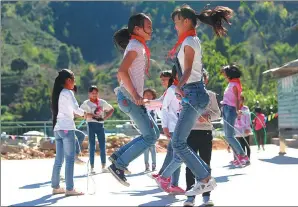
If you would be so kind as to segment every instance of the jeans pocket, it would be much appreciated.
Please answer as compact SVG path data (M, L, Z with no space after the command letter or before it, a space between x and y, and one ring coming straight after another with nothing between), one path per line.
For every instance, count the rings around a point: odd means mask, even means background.
M120 110L124 112L125 113L130 113L132 109L132 105L131 107L132 102L127 98L123 96L118 96L117 99Z

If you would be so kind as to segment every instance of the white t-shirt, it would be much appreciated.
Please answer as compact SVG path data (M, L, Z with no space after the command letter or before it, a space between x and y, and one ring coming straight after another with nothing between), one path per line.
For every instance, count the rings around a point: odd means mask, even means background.
M184 71L184 50L185 46L189 46L193 48L195 52L194 59L192 67L191 75L190 76L186 83L190 83L194 82L201 81L202 77L202 53L200 41L198 37L196 36L190 36L186 38L185 39L182 44L178 53L178 58L182 72L183 75Z
M145 74L145 69L147 66L148 62L146 56L146 52L144 46L138 41L134 39L129 41L129 44L128 44L124 53L124 57L129 51L133 51L137 52L137 56L135 60L132 63L129 69L129 75L133 85L139 96L143 97L144 84ZM121 81L120 86L125 87Z
M98 107L96 103L92 102L88 99L89 100L85 100L81 106L81 108L85 110L88 113L90 113L98 116L104 118L105 114L105 112L110 110L114 108L108 103L104 100L99 98ZM104 121L98 121L92 118L86 118L87 122L91 122L104 123Z
M63 89L59 95L58 108L57 122L54 128L54 131L63 130L76 130L74 119L74 114L76 114L82 116L84 115L84 110L82 110L79 106L75 97L72 90L64 89Z

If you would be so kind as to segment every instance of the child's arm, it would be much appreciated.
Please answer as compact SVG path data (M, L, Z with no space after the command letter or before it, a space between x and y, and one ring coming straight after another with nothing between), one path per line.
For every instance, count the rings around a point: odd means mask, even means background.
M239 95L238 96L239 93L238 88L235 86L233 86L233 91L236 98L236 107L237 115L240 109L240 105L239 98L238 99Z

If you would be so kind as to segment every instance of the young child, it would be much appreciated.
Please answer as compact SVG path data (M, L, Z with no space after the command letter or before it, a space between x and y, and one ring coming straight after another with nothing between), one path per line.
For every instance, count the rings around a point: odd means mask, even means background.
M144 154L145 168L145 172L149 172L150 171L149 156L149 150L151 154L152 164L152 171L155 171L156 169L156 147L155 145L150 147L146 150L145 150ZM151 100L152 100L156 99L157 95L155 90L153 89L145 89L143 95L144 99ZM148 110L148 108L147 107L148 112L157 123L157 114L155 110Z
M110 117L111 117L114 111L113 107L104 100L99 98L99 91L97 87L93 85L88 89L89 99L85 101L80 107L86 111L94 116L87 118L88 127L89 149L89 153L91 169L91 173L95 174L94 165L95 146L96 146L95 136L96 134L99 143L101 163L102 165L102 172L105 173L109 171L106 168L106 140L104 126L104 121Z
M145 104L143 96L145 77L146 73L149 77L150 59L150 50L145 42L151 40L152 28L152 21L148 16L142 13L138 13L130 17L128 23L128 28L124 28L116 32L114 36L115 45L122 51L124 51L124 56L117 75L121 85L117 91L116 89L119 108L131 118L137 126L141 133L141 135L125 145L121 147L109 157L113 164L108 169L118 182L126 186L130 185L127 181L125 173L130 162L132 161L142 154L147 149L155 144L160 134L157 124L147 111L144 105Z
M235 131L234 127L237 116L240 115L240 95L242 91L242 87L241 83L240 78L242 74L238 67L235 65L229 65L224 67L223 67L221 71L224 76L229 83L224 92L223 101L221 102L223 106L223 110L224 130L226 140L229 144L235 151L238 158L233 163L234 166L246 165L251 164L248 157L242 148L239 142L235 137Z
M164 134L169 140L167 148L167 153L161 168L157 174L151 174L151 178L155 179L162 173L169 164L173 158L174 153L171 139L178 120L179 114L181 110L181 106L180 102L175 95L175 88L177 84L177 80L175 78L176 70L174 65L172 73L167 71L163 71L160 75L161 84L166 90L162 96L158 100L150 101L149 105L157 105L160 101L162 110L161 115L162 126ZM171 177L171 182L166 192L172 194L183 194L186 192L182 188L178 186L181 168L180 170L180 166L173 174Z
M55 161L53 169L51 183L52 181L53 194L64 194L67 196L74 196L83 195L85 194L74 189L74 181L73 176L74 172L75 152L75 133L76 127L74 121L74 114L81 116L87 115L79 106L76 100L72 91L75 83L75 78L72 70L64 69L59 72L59 74L55 80L54 86L52 94L52 101L51 105L53 117L53 125L54 133L56 144L56 154ZM60 187L60 173L64 158L66 162L65 167L65 176L66 190Z
M196 29L199 21L212 27L214 32L219 36L225 35L227 30L223 26L224 21L228 22L234 12L229 8L219 6L211 10L205 10L200 13L195 12L189 5L184 5L178 8L171 14L178 36L177 42L169 54L170 57L176 56L175 60L179 81L175 89L175 93L178 97L185 98L189 101L182 102L182 109L177 122L173 135L171 139L173 144L174 158L159 177L156 180L162 190L167 191L170 184L170 179L173 173L184 163L188 166L196 178L196 182L192 189L186 192L185 195L190 196L201 194L215 189L216 185L215 179L211 177L210 168L197 154L193 152L187 144L187 139L198 117L203 113L209 102L209 96L202 80L202 50L200 41L197 36ZM175 51L179 48L177 56Z
M256 116L253 121L254 129L256 134L258 145L258 150L260 150L260 145L262 145L263 150L265 150L264 146L264 142L265 136L264 130L266 130L265 117L266 116L262 113L262 109L260 107L256 107L255 110Z
M249 143L249 138L251 134L252 130L251 129L251 115L248 106L245 106L244 103L245 99L243 95L241 93L240 100L240 108L241 112L237 118L235 124L235 131L237 140L240 142L241 146L246 153L248 157L249 159L250 157L251 152L250 148Z

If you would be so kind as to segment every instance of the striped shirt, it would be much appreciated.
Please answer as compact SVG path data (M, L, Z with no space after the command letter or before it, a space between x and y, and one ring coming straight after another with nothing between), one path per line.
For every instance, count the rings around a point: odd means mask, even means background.
M144 84L145 74L145 67L146 69L148 63L144 46L138 41L134 39L133 39L129 41L129 42L124 53L124 58L129 51L133 51L137 52L137 56L135 60L132 63L132 64L129 69L129 75L133 85L136 91L139 95L139 96L143 97ZM131 98L127 91L124 89L125 90L120 90L129 98ZM120 87L121 89L125 87L122 81L121 80Z

